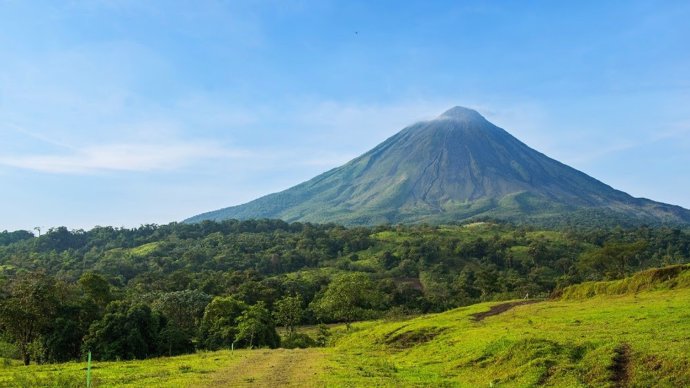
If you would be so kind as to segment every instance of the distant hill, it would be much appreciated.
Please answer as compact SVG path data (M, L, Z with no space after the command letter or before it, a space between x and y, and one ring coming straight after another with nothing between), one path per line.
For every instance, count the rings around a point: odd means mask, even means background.
M333 222L349 225L372 225L386 223L445 223L483 217L543 224L582 222L632 224L646 223L683 224L690 223L690 211L681 207L633 197L553 159L529 147L473 110L455 106L435 119L411 125L356 159L287 190L262 197L248 203L205 213L189 218L184 222L199 222L205 220L268 218L317 223Z

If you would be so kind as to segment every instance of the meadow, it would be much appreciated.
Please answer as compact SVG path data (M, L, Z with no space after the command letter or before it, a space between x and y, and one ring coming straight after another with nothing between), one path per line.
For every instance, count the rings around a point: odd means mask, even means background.
M675 387L690 386L690 289L648 291L621 295L603 295L582 299L547 301L515 306L499 314L476 318L480 314L504 303L485 303L401 322L371 322L354 325L354 332L339 339L334 354L334 373L329 381L338 386L430 386L465 387L498 386L524 387L537 386L572 387Z
M326 348L286 349L227 350L174 357L132 361L93 363L93 387L131 387L140 386L173 387L228 386L373 387L519 387L542 386L567 387L690 387L690 266L676 266L664 269L644 271L626 280L584 283L566 288L560 297L550 300L523 300L483 303L410 319L369 321L353 324L349 331L342 327L334 327L331 346ZM22 366L6 360L0 368L0 385L16 387L54 387L85 386L85 363L75 363Z
M321 386L326 352L320 348L309 349L268 349L203 352L189 355L130 361L96 362L92 364L92 387L190 387L247 386L283 386L288 387ZM0 387L86 387L86 362L71 362L61 364L37 365L26 367L17 363L0 367Z

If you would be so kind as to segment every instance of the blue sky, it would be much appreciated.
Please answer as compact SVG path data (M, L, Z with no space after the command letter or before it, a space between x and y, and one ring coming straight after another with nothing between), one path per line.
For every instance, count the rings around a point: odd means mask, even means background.
M690 207L690 22L689 1L476 2L332 1L42 1L0 0L0 230L58 227L89 228L95 225L131 226L176 221L198 213L241 203L291 186L358 156L410 123L434 117L455 105L470 106L532 147L630 194Z

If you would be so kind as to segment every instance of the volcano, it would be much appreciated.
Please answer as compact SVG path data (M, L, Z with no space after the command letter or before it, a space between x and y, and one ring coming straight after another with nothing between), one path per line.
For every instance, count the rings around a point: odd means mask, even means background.
M486 218L540 224L587 223L602 224L690 224L690 211L681 207L630 196L531 148L471 109L455 106L432 120L420 122L407 127L369 151L345 164L286 190L265 196L244 204L205 213L189 218L185 222L209 220L275 218L292 222L337 223L347 225L372 225L388 223L447 223Z

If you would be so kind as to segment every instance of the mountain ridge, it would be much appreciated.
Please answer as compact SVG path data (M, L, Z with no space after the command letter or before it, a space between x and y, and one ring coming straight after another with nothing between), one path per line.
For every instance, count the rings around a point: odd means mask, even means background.
M529 147L503 129L492 124L476 111L462 107L453 107L432 120L422 121L408 126L357 158L286 190L268 195L247 203L200 214L184 221L263 218L279 218L287 221L316 222L332 222L350 225L372 225L384 223L439 223L459 221L480 217L489 217L514 221L537 222L551 218L567 218L578 213L596 211L605 219L608 215L649 223L690 223L690 211L676 206L633 197Z

